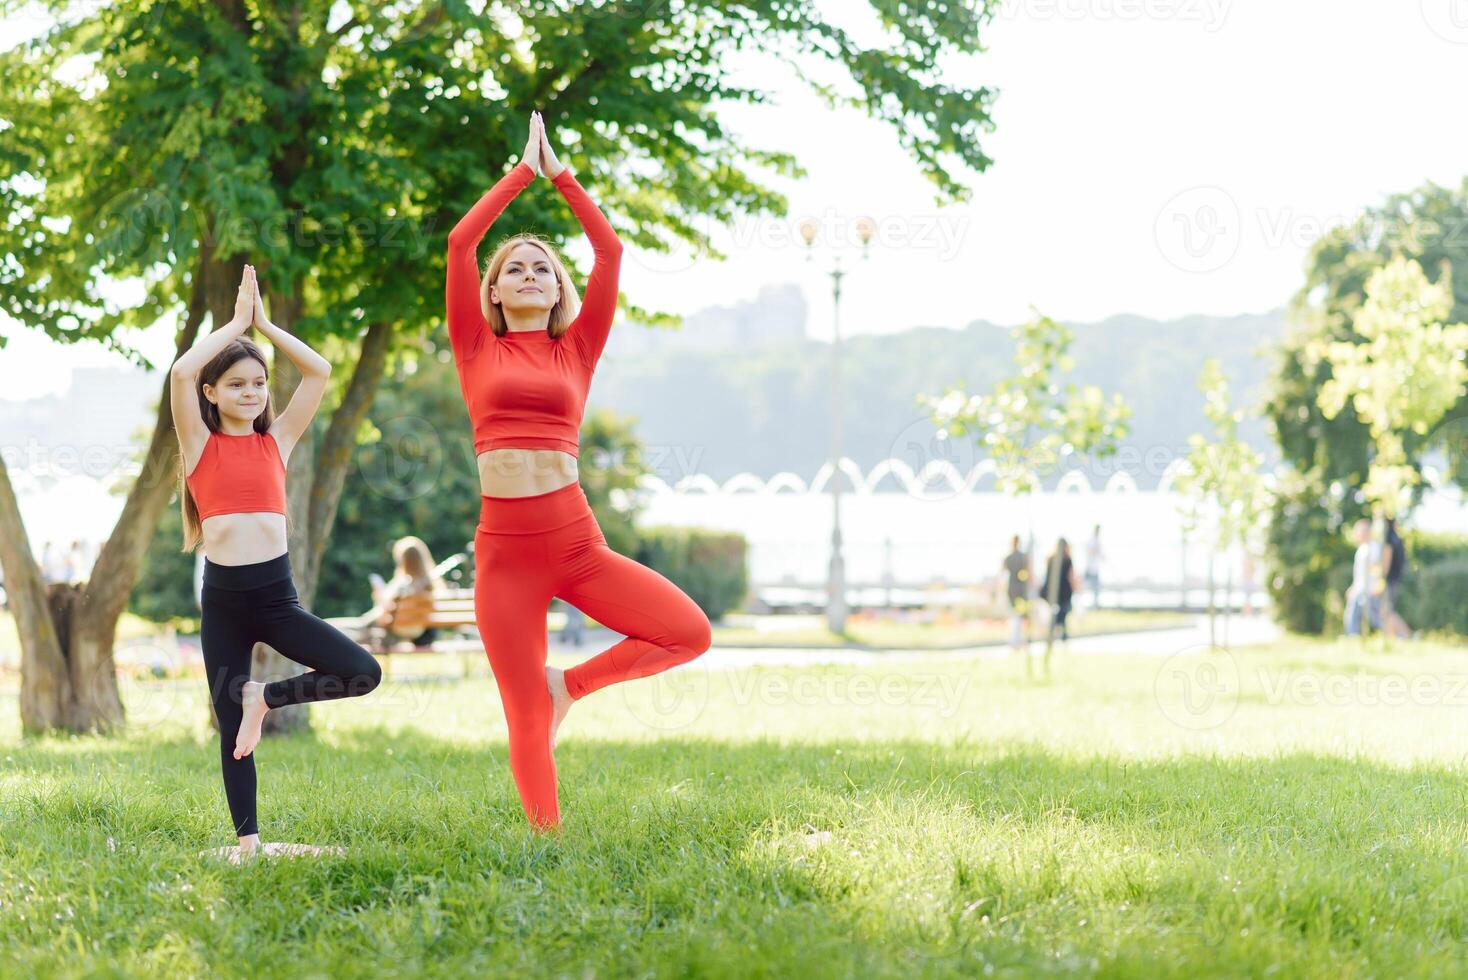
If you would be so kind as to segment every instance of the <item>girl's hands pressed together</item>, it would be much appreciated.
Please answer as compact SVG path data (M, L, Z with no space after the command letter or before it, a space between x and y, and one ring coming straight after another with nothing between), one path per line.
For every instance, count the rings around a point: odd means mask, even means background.
M234 309L233 323L238 326L248 328L252 319L254 306L258 296L254 269L252 265L246 264L243 269Z
M258 281L255 282L252 310L252 325L263 332L269 327L274 326L266 315L263 305L263 300L258 285ZM252 280L254 278L252 269Z

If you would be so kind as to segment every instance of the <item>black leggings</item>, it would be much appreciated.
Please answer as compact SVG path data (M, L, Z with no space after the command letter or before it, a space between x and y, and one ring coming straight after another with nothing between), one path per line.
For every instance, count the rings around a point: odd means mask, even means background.
M1067 616L1071 610L1071 602L1065 602L1054 607L1049 634L1053 640L1058 630L1061 639L1068 640Z
M302 608L294 586L288 552L271 560L243 565L219 565L205 559L201 603L202 607L201 640L210 696L219 726L221 762L227 801L238 837L258 834L256 811L256 773L253 753L237 760L232 756L243 715L241 697L244 683L250 679L252 648L257 641L266 643L288 658L314 669L291 678L273 681L265 686L264 702L271 707L365 695L379 686L382 668L368 652L333 627Z

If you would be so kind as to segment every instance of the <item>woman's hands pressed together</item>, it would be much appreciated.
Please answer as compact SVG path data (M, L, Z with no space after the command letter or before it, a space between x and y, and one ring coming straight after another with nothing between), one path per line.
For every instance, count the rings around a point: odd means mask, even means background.
M549 142L543 118L538 111L533 111L530 118L529 135L522 160L528 163L537 175L554 179L567 169L559 161Z
M528 136L526 145L521 160L529 165L538 177L543 175L540 152L542 123L538 112L532 111L530 118Z
M542 119L539 126L540 140L541 167L545 176L553 180L567 169L558 160L551 145Z

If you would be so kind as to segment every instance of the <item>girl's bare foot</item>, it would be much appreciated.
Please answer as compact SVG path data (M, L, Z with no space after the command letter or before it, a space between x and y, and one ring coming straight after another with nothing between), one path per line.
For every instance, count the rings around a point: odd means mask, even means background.
M547 665L546 670L548 688L552 699L553 709L553 715L550 730L550 747L554 749L556 742L556 733L558 728L568 711L573 701L565 684L564 677L564 670Z
M236 745L233 753L234 759L240 759L251 754L260 740L262 721L270 709L264 700L265 684L261 682L247 681L242 692L243 717L237 733Z
M268 857L337 856L346 853L343 847L275 842L261 843L256 836L251 844L242 838L238 846L217 848L200 852L200 856L223 858L231 864L240 865L248 861L262 860Z

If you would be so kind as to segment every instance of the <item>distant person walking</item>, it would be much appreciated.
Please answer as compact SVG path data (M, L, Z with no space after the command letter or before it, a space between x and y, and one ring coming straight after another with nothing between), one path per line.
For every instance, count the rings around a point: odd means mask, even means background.
M1075 570L1068 543L1064 537L1060 537L1048 560L1042 593L1052 610L1049 637L1052 643L1058 632L1061 639L1068 641L1067 617L1071 609L1074 595L1078 590Z
M1018 652L1029 644L1029 594L1031 579L1031 565L1029 556L1020 547L1020 535L1013 535L1010 552L1003 560L1000 571L1007 577L1007 596L1010 608L1010 646L1012 652Z
M569 603L565 603L566 611L565 623L559 635L562 642L568 642L577 648L583 644L586 617L582 611Z
M1414 632L1397 610L1397 596L1401 582L1407 570L1408 563L1405 543L1398 532L1394 518L1387 518L1385 522L1385 536L1382 561L1385 568L1385 590L1386 602L1384 613L1387 631L1392 635L1403 638L1411 638Z
M1096 523L1086 548L1086 561L1085 580L1091 595L1091 608L1099 608L1099 594L1101 567L1104 560L1104 556L1100 539L1100 525Z
M1241 569L1242 615L1251 617L1255 611L1253 603L1253 595L1257 586L1256 577L1256 569L1253 557L1249 552L1245 551L1242 558Z
M66 554L52 541L48 540L44 545L41 562L41 571L43 582L47 584L58 583L67 581L68 572L66 562Z
M91 565L87 551L81 539L75 539L72 543L70 548L65 557L65 582L76 585L84 584L89 577Z
M1382 624L1382 602L1385 592L1385 583L1377 571L1381 566L1382 542L1372 539L1369 519L1361 518L1353 525L1353 539L1357 546L1354 557L1352 581L1345 594L1344 630L1347 636L1360 636L1363 610L1372 628L1380 629Z

